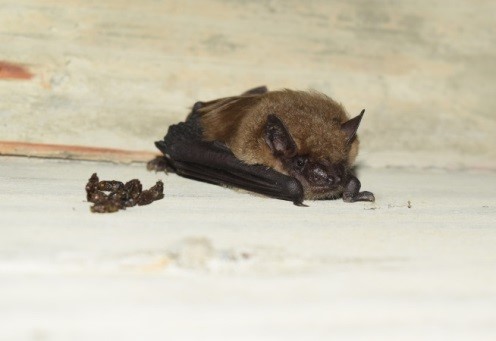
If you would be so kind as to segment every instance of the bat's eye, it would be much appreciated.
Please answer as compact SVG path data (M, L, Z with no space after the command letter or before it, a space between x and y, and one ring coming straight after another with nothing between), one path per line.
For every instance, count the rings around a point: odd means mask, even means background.
M307 158L300 156L296 158L295 163L297 168L301 169L305 166L307 162Z

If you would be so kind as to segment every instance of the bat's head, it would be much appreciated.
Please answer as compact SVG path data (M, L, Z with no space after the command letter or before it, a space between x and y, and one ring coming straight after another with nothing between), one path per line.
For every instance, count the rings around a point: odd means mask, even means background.
M304 131L298 127L291 129L276 115L269 115L266 124L264 139L274 155L280 162L282 167L287 174L299 180L305 190L305 199L321 199L334 197L341 193L347 179L350 168L356 156L358 148L358 142L356 138L356 133L363 115L364 109L358 116L343 123L335 124L328 127L315 127L315 130L325 129L330 130L325 134L320 134L315 131L306 131L303 137L298 132Z

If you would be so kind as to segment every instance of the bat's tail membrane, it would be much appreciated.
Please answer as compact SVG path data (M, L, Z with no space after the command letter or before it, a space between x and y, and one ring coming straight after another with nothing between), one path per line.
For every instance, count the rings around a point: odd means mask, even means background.
M162 139L161 141L157 141L155 142L155 146L163 153L167 152L166 151L166 145L164 141Z

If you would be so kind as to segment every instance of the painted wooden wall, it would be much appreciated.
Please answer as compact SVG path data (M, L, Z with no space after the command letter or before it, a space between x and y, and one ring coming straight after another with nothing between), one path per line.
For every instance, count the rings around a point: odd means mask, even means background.
M263 84L273 88L317 89L341 101L353 115L365 107L367 112L360 131L362 139L362 163L375 166L400 165L455 167L496 167L496 36L494 20L496 2L487 0L390 1L267 0L263 1L207 0L202 1L50 0L0 0L0 139L153 150L152 142L163 135L168 125L182 119L194 102L239 93L248 88Z

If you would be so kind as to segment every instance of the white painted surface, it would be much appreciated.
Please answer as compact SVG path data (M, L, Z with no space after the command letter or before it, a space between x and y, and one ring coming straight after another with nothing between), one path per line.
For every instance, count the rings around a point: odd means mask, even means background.
M496 333L496 173L413 171L397 169L363 169L360 177L365 189L375 192L378 202L349 204L338 201L307 202L310 208L298 208L287 202L258 197L169 175L148 173L142 165L121 165L2 157L0 161L0 340L303 340L495 340ZM91 173L96 171L104 179L126 180L137 177L148 187L160 178L165 181L165 198L148 206L105 215L92 214L85 199L84 186Z
M348 1L308 0L232 1L220 0L189 1L69 0L0 0L0 59L22 64L35 74L31 81L0 81L0 138L7 140L85 145L131 149L154 150L153 141L163 136L168 125L183 119L194 102L236 94L254 86L265 84L274 89L285 87L301 89L315 88L341 101L353 115L366 107L367 112L360 131L365 163L374 166L384 165L489 168L496 169L496 118L494 111L496 104L496 53L494 17L496 2L487 0L395 1Z

